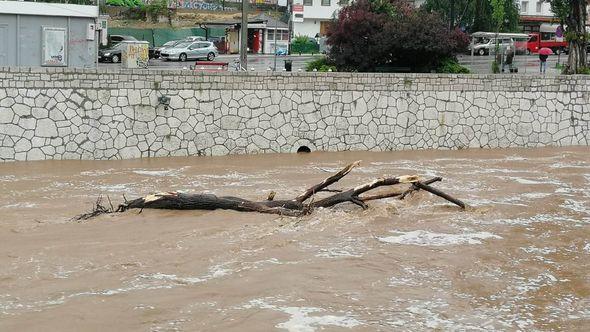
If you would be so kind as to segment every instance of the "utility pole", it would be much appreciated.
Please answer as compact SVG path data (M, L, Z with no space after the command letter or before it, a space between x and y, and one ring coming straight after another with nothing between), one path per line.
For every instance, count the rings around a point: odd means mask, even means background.
M242 0L242 16L240 32L241 36L240 49L240 64L241 68L247 70L247 51L248 29L248 0Z
M277 67L277 43L278 15L278 0L277 0L275 6L275 20L274 39L274 67L273 71L276 71Z

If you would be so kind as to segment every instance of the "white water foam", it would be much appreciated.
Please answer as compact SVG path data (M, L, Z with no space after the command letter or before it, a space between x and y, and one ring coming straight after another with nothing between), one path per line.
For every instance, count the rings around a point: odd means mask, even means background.
M317 328L322 329L327 326L332 326L344 328L351 328L362 325L364 324L357 319L345 315L341 316L332 315L310 316L310 314L315 313L324 312L325 310L321 308L309 307L295 307L277 306L266 302L262 299L254 299L242 307L248 309L254 308L269 309L282 312L290 315L289 321L284 322L276 325L277 328L284 329L290 332L314 332Z
M13 298L8 294L0 297L0 313L7 314L17 310L36 310L57 305L61 305L74 298L90 296L111 296L143 290L149 290L170 289L183 286L194 285L231 274L234 271L223 268L223 264L213 266L208 269L208 273L200 277L183 277L172 274L161 273L141 274L132 279L128 280L123 283L123 287L117 288L97 290L92 290L68 294L63 293L54 299L34 301L29 303L24 303L17 298Z
M502 179L508 180L516 182L520 184L537 185L551 185L564 186L564 183L561 182L553 179L546 178L537 178L533 179L520 177L510 176L503 176Z
M380 241L388 243L409 245L426 246L443 246L469 244L482 244L481 240L488 239L503 239L500 236L487 232L466 233L460 234L436 233L430 232L423 230L418 230L406 232L393 230L392 233L397 233L397 235L386 237L378 238Z
M132 170L133 173L141 175L152 176L177 176L181 173L186 169L189 168L188 166L177 169L158 169L154 170L146 169L136 169Z
M37 206L37 204L27 202L23 202L23 203L10 204L2 206L0 206L0 209L4 209L19 208L32 208Z
M545 255L546 255L558 252L556 248L545 247L541 248L533 246L529 246L519 248L527 253L531 253Z
M80 172L80 175L88 177L89 176L95 177L102 176L111 175L116 173L120 173L118 171L112 168L105 170L100 170L84 171Z
M489 222L483 222L489 224L505 224L519 226L528 226L535 223L557 223L555 224L564 223L579 223L581 220L576 219L565 216L553 214L538 214L540 215L535 215L528 218L501 219L493 220Z
M560 205L560 206L573 211L580 213L585 214L590 216L590 208L587 203L571 199L567 199L564 203Z

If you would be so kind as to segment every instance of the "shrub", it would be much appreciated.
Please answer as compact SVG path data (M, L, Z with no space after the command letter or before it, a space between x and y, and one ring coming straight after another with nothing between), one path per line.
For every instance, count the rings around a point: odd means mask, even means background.
M440 65L437 69L438 74L439 73L446 73L465 74L469 74L470 72L471 71L467 68L459 64L456 59L452 58L447 58L447 59L442 60Z
M145 6L146 16L150 17L152 21L157 21L159 16L168 14L168 1L166 0L153 0L151 3Z
M314 71L314 69L320 72L327 72L331 71L333 72L337 71L337 69L326 57L322 57L311 61L306 64L306 71Z
M139 0L107 0L106 3L107 5L118 6L133 8L143 6L143 1Z
M291 54L307 54L309 53L314 54L319 53L319 45L312 39L306 36L300 36L295 36L291 44Z
M496 74L499 73L500 73L500 67L498 62L497 61L493 61L492 64L492 72Z
M327 43L332 46L329 53L330 58L340 70L349 71L374 71L382 67L408 67L415 71L429 71L438 67L442 60L453 56L466 48L469 42L468 37L459 30L449 31L447 23L437 14L415 9L402 0L359 0L340 10L338 18L328 29L328 38Z

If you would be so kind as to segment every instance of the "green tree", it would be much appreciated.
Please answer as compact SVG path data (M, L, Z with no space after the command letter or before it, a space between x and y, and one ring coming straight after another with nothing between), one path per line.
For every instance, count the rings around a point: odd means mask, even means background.
M585 24L587 17L587 0L545 0L550 3L552 11L559 20L561 24L567 24L565 37L569 44L569 48L568 63L565 72L573 74L587 72L586 59L587 61L586 49L588 40L588 36L585 29Z
M494 31L499 32L500 32L504 24L504 19L506 15L505 6L505 4L506 0L491 0L492 10L492 18Z
M494 61L492 64L492 70L495 74L499 72L499 61L498 57L500 54L499 41L498 34L501 30L504 24L505 14L505 0L491 0L492 6L492 19L496 33L495 42L496 40Z
M484 31L491 31L492 23L491 17L492 15L492 8L489 0L474 0L473 3L473 23L470 30L471 32Z
M450 7L451 1L454 1L454 9L455 7L454 19L455 25L466 28L466 30L471 32L482 31L495 31L495 27L492 18L493 11L492 0L427 0L422 8L429 12L436 12L447 21L450 21ZM501 32L512 32L518 30L519 16L518 8L515 1L503 1L504 17Z

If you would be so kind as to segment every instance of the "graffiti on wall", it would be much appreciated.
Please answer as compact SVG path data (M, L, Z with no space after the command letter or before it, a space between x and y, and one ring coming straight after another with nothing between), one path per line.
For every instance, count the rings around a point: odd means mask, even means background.
M129 68L147 68L148 66L149 55L148 44L126 44L126 50L122 52L122 62L124 67Z
M168 7L172 9L191 9L213 11L235 11L237 8L229 7L225 7L221 4L217 3L212 3L206 2L202 0L170 0Z

